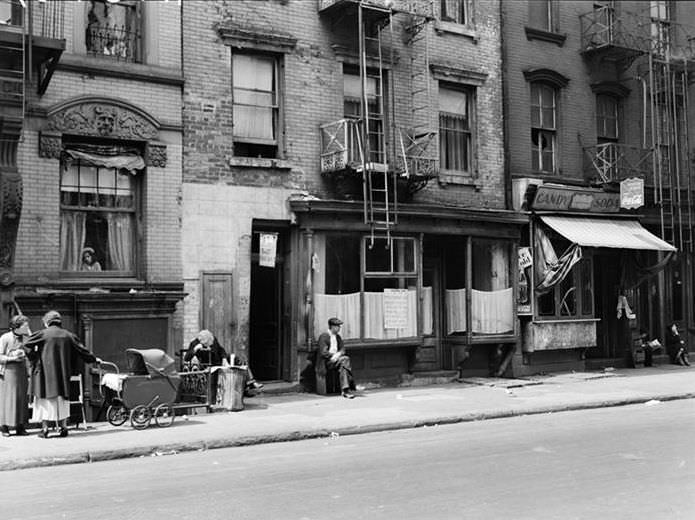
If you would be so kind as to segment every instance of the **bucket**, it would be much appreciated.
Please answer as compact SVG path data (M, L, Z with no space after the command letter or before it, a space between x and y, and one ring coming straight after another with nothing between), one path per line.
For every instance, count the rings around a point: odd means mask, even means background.
M217 369L218 378L217 381L216 406L222 408L232 411L240 411L244 409L244 404L243 400L246 375L246 367L230 366L223 368Z

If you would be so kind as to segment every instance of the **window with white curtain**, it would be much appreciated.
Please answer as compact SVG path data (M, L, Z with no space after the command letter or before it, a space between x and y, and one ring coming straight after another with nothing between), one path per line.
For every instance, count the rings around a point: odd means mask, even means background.
M60 198L60 270L71 272L79 272L83 274L106 271L117 272L112 274L135 275L135 259L137 170L112 165L119 160L126 161L119 166L144 167L141 157L127 154L108 158L92 154L81 154L77 151L73 157L64 153L61 163Z
M279 65L276 57L269 55L263 55L234 53L232 59L233 107L233 124L234 156L277 158L279 145L278 139L279 131L279 106L278 83Z
M450 172L471 175L473 170L473 142L475 89L463 87L451 88L445 86L439 86L439 129L440 151L440 164L442 169Z
M511 273L511 258L512 247L510 243L491 239L473 239L472 254L471 325L473 334L499 334L510 333L514 331L515 309L515 304L513 296L513 285Z
M413 237L391 237L390 248L385 238L375 238L373 244L371 238L356 234L316 234L314 243L317 269L314 278L314 332L316 337L327 328L327 322L330 317L337 316L344 322L341 334L344 339L381 340L417 337L421 312L425 311L431 313L423 321L423 333L428 334L432 332L432 288L423 288L421 309L418 308L417 279L418 275L417 242Z

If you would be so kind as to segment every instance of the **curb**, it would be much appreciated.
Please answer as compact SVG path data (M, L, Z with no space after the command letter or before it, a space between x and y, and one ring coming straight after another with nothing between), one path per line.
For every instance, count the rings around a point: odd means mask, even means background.
M216 449L324 438L409 429L467 422L500 419L529 415L534 415L642 404L651 401L669 401L691 399L695 399L695 392L687 392L681 394L628 398L571 404L560 404L509 410L496 410L397 422L383 423L337 428L333 430L318 428L275 434L232 437L199 442L176 442L161 446L148 446L136 448L110 449L84 452L53 458L22 459L0 463L0 471L96 462L130 458L163 456Z

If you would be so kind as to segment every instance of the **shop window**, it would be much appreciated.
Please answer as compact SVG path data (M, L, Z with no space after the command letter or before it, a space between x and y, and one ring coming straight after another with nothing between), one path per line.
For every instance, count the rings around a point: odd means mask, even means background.
M584 258L575 264L563 280L551 288L549 292L537 296L537 314L543 317L563 319L580 318L593 318L593 304L594 296L591 258Z
M550 32L556 32L559 30L557 22L558 14L557 12L558 4L557 0L529 0L529 25L534 28Z
M280 116L279 94L278 90L279 62L275 56L235 53L232 58L234 156L261 158L277 158L279 153L279 138Z
M467 332L467 297L466 264L467 266L466 239L462 239L447 242L444 249L445 283L445 295L446 329L448 335L459 335Z
M440 162L441 168L449 172L462 174L471 175L473 170L473 140L475 96L475 88L450 88L440 85L439 92L439 122Z
M440 17L441 21L463 25L467 25L471 23L472 15L472 0L440 0Z
M320 266L314 277L314 305L315 313L314 328L316 336L327 327L327 320L333 316L339 316L344 322L342 333L344 339L380 340L414 337L418 335L419 312L418 307L417 277L418 271L416 239L408 237L392 237L388 248L388 239L351 234L329 234L315 236L316 265ZM431 289L423 292L423 307L432 315ZM431 317L426 321L431 333Z
M61 161L60 204L61 225L60 230L60 260L61 270L67 272L77 272L87 277L106 270L111 275L135 275L136 252L137 171L145 167L142 158L136 153L120 153L107 156L70 149L63 153Z
M473 239L472 254L471 327L473 334L495 334L510 333L514 331L515 309L511 268L511 244L494 240Z
M379 76L368 71L364 85L369 119L368 137L369 147L369 161L377 163L385 163L385 149L383 93L383 88ZM344 114L345 118L358 120L363 119L361 112L362 84L359 72L351 68L346 68L343 75L344 101ZM361 152L357 147L360 140L351 138L350 142L353 148L350 152L350 157L361 158Z
M543 83L531 83L531 134L532 170L554 174L556 171L557 129L556 125L557 117L557 91L553 86Z
M85 41L87 52L94 55L111 57L116 59L134 62L140 61L141 31L141 1L124 1L114 2L106 0L91 0L87 5L87 23L85 37Z

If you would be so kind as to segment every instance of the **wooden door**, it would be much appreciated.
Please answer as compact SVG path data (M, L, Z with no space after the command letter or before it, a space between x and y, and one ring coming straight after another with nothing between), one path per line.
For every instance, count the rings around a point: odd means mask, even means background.
M202 272L201 319L202 328L210 330L229 354L232 350L232 338L233 308L232 299L233 295L232 274L223 272Z

